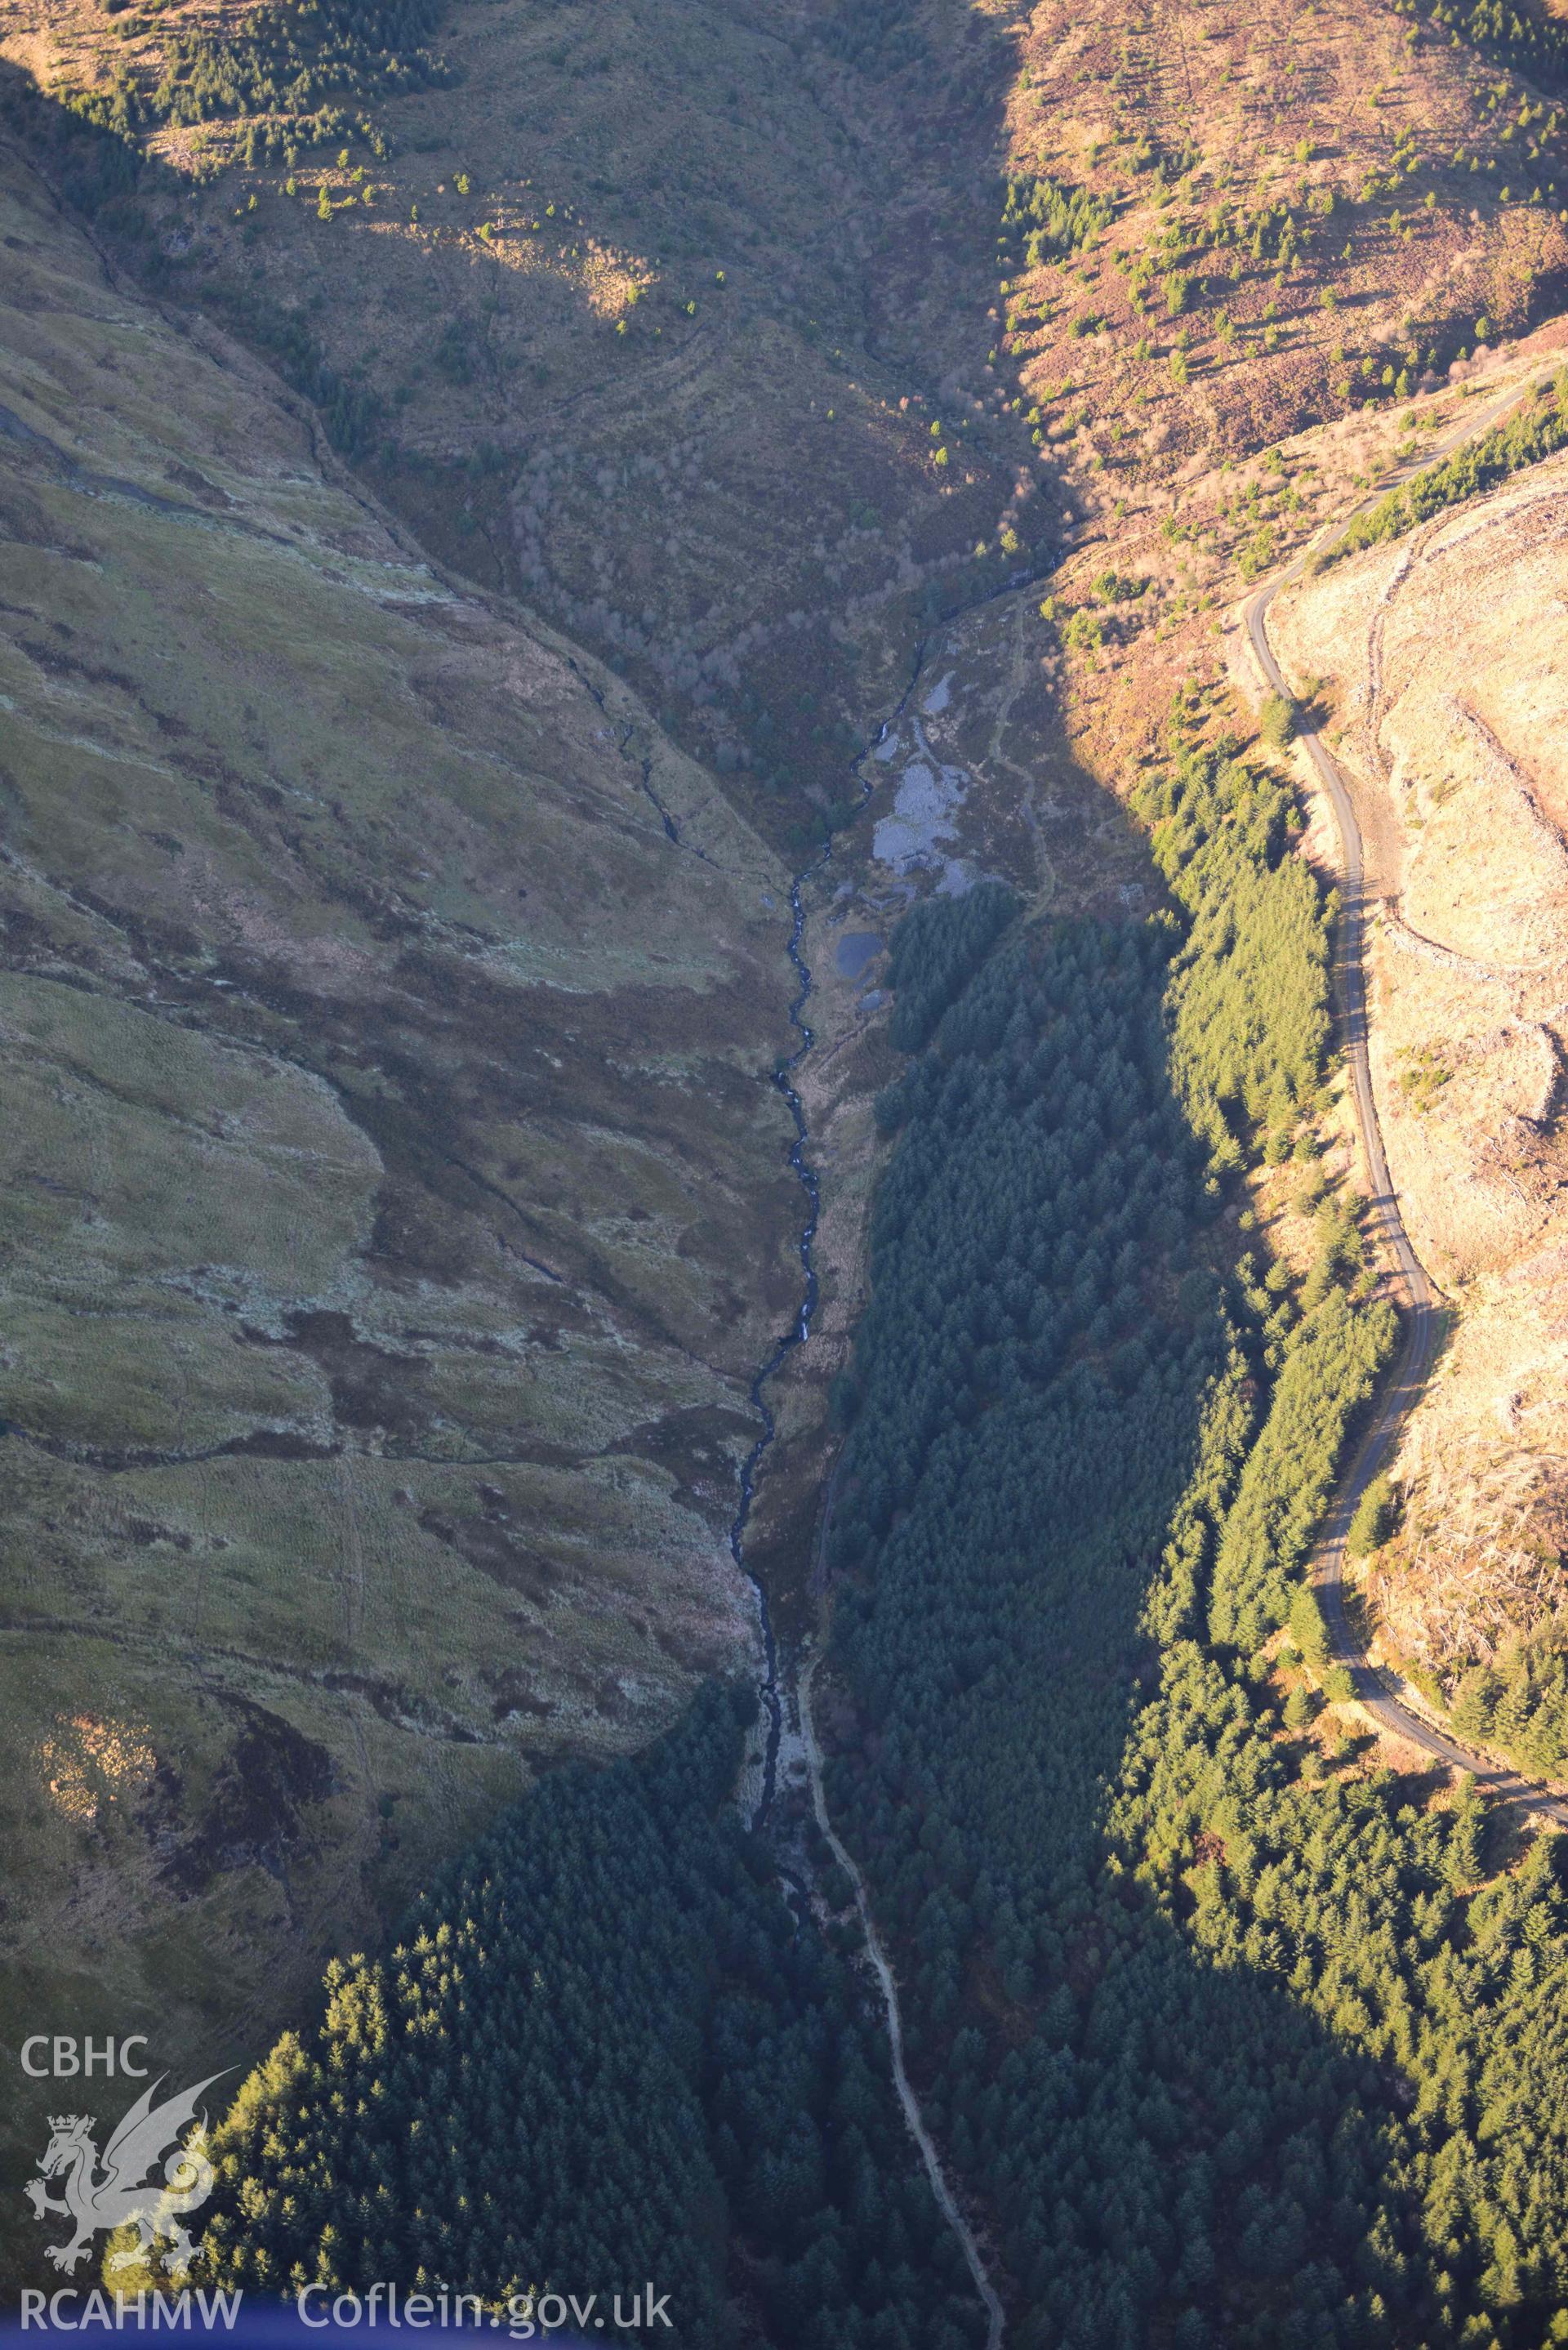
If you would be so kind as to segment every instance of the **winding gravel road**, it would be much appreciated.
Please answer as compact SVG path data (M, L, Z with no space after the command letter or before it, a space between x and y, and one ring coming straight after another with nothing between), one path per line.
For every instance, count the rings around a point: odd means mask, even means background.
M1417 1697L1394 1675L1370 1664L1356 1641L1345 1611L1343 1577L1348 1526L1366 1488L1389 1458L1403 1424L1430 1374L1441 1330L1441 1307L1408 1239L1385 1153L1369 1069L1365 962L1366 916L1362 837L1344 775L1315 728L1307 725L1300 736L1330 797L1340 837L1342 912L1336 942L1335 974L1342 1033L1370 1181L1375 1225L1399 1273L1407 1303L1406 1337L1399 1363L1330 1514L1314 1559L1314 1573L1334 1658L1351 1671L1358 1701L1381 1726L1508 1800L1520 1801L1568 1827L1568 1801L1459 1741L1426 1717ZM885 2006L896 2089L941 2213L961 2244L975 2287L988 2314L987 2350L1001 2350L1005 2315L973 2230L952 2191L907 2073L897 1980L877 1931L863 1872L831 1824L811 1699L817 1656L813 1654L799 1675L795 1694L815 1817L835 1858L850 1881ZM1390 487L1488 428L1534 387L1527 382L1480 411L1409 465L1382 477L1364 501L1317 537L1332 536ZM1290 692L1268 639L1266 616L1275 595L1301 575L1310 548L1251 599L1243 611L1251 642L1267 683L1282 695ZM820 1597L825 1583L825 1555L841 1454L828 1483L816 1544L814 1585Z
M1328 794L1340 838L1342 912L1336 941L1335 975L1341 1030L1369 1180L1374 1229L1398 1270L1407 1308L1405 1342L1397 1369L1329 1516L1313 1566L1334 1655L1351 1672L1358 1701L1380 1726L1459 1771L1469 1773L1490 1792L1568 1825L1568 1801L1436 1725L1415 1693L1394 1674L1367 1661L1346 1616L1344 1586L1346 1536L1356 1504L1390 1456L1404 1423L1430 1375L1441 1334L1442 1315L1435 1292L1411 1245L1387 1164L1370 1076L1366 978L1366 907L1362 837L1344 775L1315 726L1306 723L1298 735ZM1275 692L1291 695L1267 636L1267 613L1277 593L1302 575L1310 549L1251 599L1243 611L1249 637L1263 675ZM1355 514L1376 503L1388 488L1490 426L1523 395L1518 390L1466 423L1414 464L1383 477ZM1338 535L1353 516L1345 515L1319 538Z

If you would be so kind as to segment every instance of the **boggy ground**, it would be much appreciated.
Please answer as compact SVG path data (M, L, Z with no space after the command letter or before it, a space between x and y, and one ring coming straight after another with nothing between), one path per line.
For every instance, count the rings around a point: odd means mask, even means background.
M1554 459L1397 544L1333 566L1275 604L1273 632L1298 685L1335 711L1337 751L1359 783L1371 888L1386 900L1375 943L1374 1070L1391 1159L1424 1258L1459 1308L1455 1339L1398 1462L1406 1529L1377 1559L1376 1597L1390 1652L1443 1677L1553 1619L1563 1603L1559 1233L1563 844L1553 775L1563 460ZM1356 411L1285 438L1262 458L1191 464L1146 512L1101 513L1048 588L1003 599L934 639L916 691L867 774L878 781L855 898L842 871L811 935L835 1011L835 1053L807 1065L805 1088L825 1133L850 1138L846 1102L861 1104L859 1170L875 1167L876 1140L864 1094L897 1068L872 1014L879 965L854 951L855 981L834 978L834 931L882 928L904 891L999 874L1035 904L1147 911L1137 851L1118 859L1116 795L1167 753L1166 722L1175 702L1245 737L1262 695L1239 611L1261 568L1260 536L1278 565L1380 476L1552 372L1564 342L1560 320L1515 344L1458 360L1410 403ZM1349 1104L1337 1080L1317 1106L1311 1182L1291 1163L1261 1170L1247 1217L1270 1252L1303 1272L1314 1249L1315 1202L1354 1200L1361 1178ZM1303 854L1333 881L1338 837L1303 763ZM877 842L909 854L902 878L875 858ZM844 1253L846 1295L863 1279L851 1249ZM842 1074L857 1053L866 1074L857 1089Z
M275 20L235 16L219 49L190 46L219 20L199 8L97 10L11 0L5 52L64 105L116 106L145 165L132 203L100 205L105 232L168 298L210 309L283 359L356 463L449 563L534 603L635 681L792 866L831 827L836 852L808 887L820 1050L801 1074L825 1172L821 1346L791 1358L820 1418L824 1367L846 1338L884 1045L867 984L836 972L834 931L857 921L882 936L903 897L948 868L879 858L849 820L868 775L885 845L947 819L909 768L964 775L961 863L1044 890L1115 897L1115 858L1097 880L1106 806L1084 775L1118 788L1158 737L1173 691L1221 674L1221 609L1403 438L1417 390L1469 371L1477 338L1517 330L1553 300L1563 257L1561 119L1549 89L1392 8L1297 7L1255 21L1221 5L1152 9L1124 0L1093 20L985 0L760 11L658 0L621 11L458 5L399 22L397 74L372 11L364 54L312 92L223 81L235 35ZM805 1558L815 1474L781 1445L753 1527L757 1555ZM963 675L887 762L864 754L948 626ZM1007 581L1054 568L1064 543L1076 546L1044 619ZM49 164L64 185L81 167L65 149Z
M867 1301L866 1234L875 1185L888 1147L875 1123L875 1096L905 1065L887 1036L886 948L898 919L929 890L954 893L982 880L1005 881L1029 913L1136 920L1153 910L1147 855L1116 794L1076 757L1055 700L1062 666L1038 613L1039 588L1023 585L932 631L914 680L857 772L867 796L864 814L807 876L803 951L814 978L806 1015L817 1041L796 1074L823 1199L815 1254L821 1285L810 1346L790 1352L770 1390L780 1428L748 1535L748 1559L768 1582L780 1630L793 1639L816 1620L816 1595L809 1588L823 1496L840 1436L830 1405L833 1380L850 1360L856 1326Z

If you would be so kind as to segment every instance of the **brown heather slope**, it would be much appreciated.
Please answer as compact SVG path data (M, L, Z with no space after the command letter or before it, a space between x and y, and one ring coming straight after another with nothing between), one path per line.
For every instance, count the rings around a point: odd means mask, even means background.
M728 1552L751 1372L798 1302L787 1118L768 1074L787 1029L786 882L773 857L607 671L435 575L317 452L316 428L244 354L202 328L181 331L116 282L13 154L0 161L0 525L6 546L0 629L0 1148L5 1612L0 1648L0 1968L8 2043L36 2030L148 2032L154 2063L181 2074L258 2054L315 1975L542 1767L645 1741L710 1669L748 1669L755 1613ZM10 2103L6 2162L28 2153L55 2087Z
M1025 219L1002 234L998 369L1039 412L1037 430L1096 476L1098 506L1143 502L1177 474L1249 454L1303 427L1399 397L1475 344L1478 322L1511 335L1561 304L1568 259L1568 160L1560 104L1523 76L1489 66L1457 38L1390 7L1311 0L1259 14L1217 0L1183 7L1116 0L1088 19L1049 0L1023 18L1007 126L1008 170L1093 196L1103 216L1082 234L1046 236L1043 260L1032 262Z
M975 546L1046 532L1027 434L971 417L988 331L995 142L1013 46L962 0L929 0L910 65L872 23L891 12L645 0L625 9L456 0L431 36L451 80L400 95L350 72L333 84L345 101L321 142L275 99L196 121L144 119L136 259L174 295L212 305L258 338L307 336L352 395L338 422L356 456L430 546L488 585L512 588L629 675L781 840L842 799L858 725L899 688L926 610L971 592ZM6 0L3 53L63 99L126 78L145 106L192 10L124 11ZM886 295L913 271L941 327L935 347ZM950 454L939 464L929 426L948 391ZM191 93L177 112L223 103Z
M1246 15L1218 0L1176 8L1117 0L1088 20L1051 0L845 0L843 6L452 0L386 40L442 63L421 88L391 88L377 45L299 95L288 67L235 80L234 38L287 12L5 0L0 52L63 102L114 111L148 162L133 205L109 208L139 269L276 350L326 400L339 439L432 549L485 583L516 590L630 677L772 837L795 847L846 795L847 756L895 698L925 627L1060 546L1063 470L1071 515L1162 515L1172 472L1245 454L1320 419L1388 399L1472 343L1481 316L1511 333L1554 303L1567 257L1568 162L1551 96L1380 2ZM1002 227L1007 174L1080 192L1099 208L1085 236L1030 258L1026 223ZM223 21L228 47L192 47ZM391 21L387 0L354 22Z
M1457 1309L1454 1337L1396 1464L1405 1526L1377 1557L1372 1591L1387 1650L1451 1696L1469 1663L1508 1654L1535 1631L1559 1645L1568 1607L1568 1423L1564 1423L1568 1170L1562 1121L1568 966L1568 783L1559 775L1565 565L1563 459L1555 457L1396 544L1335 565L1273 606L1270 629L1302 691L1317 686L1346 727L1335 751L1358 782L1371 887L1387 900L1374 944L1373 1067L1389 1158L1417 1249ZM1282 439L1263 458L1197 452L1172 480L1137 484L1120 513L1105 499L1040 611L1033 597L969 618L938 641L926 677L940 683L940 713L924 719L926 743L972 780L944 854L1009 876L1041 905L1114 909L1118 861L1133 911L1145 900L1106 816L1093 823L1088 778L1113 793L1168 755L1167 720L1177 706L1217 734L1249 733L1262 691L1239 619L1239 598L1328 519L1350 512L1370 482L1485 418L1561 366L1566 322L1554 318L1514 347L1451 361L1438 383L1408 400L1367 404ZM1341 1080L1320 1105L1315 1166L1265 1168L1254 1187L1253 1222L1268 1252L1304 1271L1317 1244L1310 1200L1327 1185L1327 1211L1359 1195L1358 1153ZM1308 823L1300 847L1330 881L1337 871L1337 834L1303 763Z
M376 38L302 91L236 44L286 20L275 11L6 0L4 52L29 85L116 118L145 165L130 200L47 103L21 109L57 180L97 192L99 228L168 298L218 317L282 358L361 471L440 555L492 586L521 592L618 666L708 760L710 821L728 798L798 859L810 828L854 799L850 753L893 704L933 614L972 602L1058 545L1064 514L1081 546L1044 621L1022 599L977 613L930 649L955 668L949 705L924 714L928 742L970 777L957 846L969 870L1001 870L1063 903L1115 899L1126 862L1087 775L1119 785L1187 675L1219 676L1220 609L1403 439L1416 387L1467 371L1479 322L1513 333L1556 299L1568 246L1562 120L1549 93L1396 7L1296 1L1282 15L1114 2L1089 21L1050 0L890 0L857 6L454 5L358 10ZM824 1287L841 1321L854 1300L860 1200L874 1155L865 1102L882 1066L875 1010L841 990L866 1050L836 1054L827 1087L860 1139L826 1170ZM847 840L809 910L819 970L837 923L881 926L937 868L890 866ZM1047 181L1076 209L1002 222L1006 178ZM906 766L874 764L870 831L893 812ZM800 1411L817 1421L829 1349L791 1365L816 1391ZM796 1510L758 1534L804 1557Z

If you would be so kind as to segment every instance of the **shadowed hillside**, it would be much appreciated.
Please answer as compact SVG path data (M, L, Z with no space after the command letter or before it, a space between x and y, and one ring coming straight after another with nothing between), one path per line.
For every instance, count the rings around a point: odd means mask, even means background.
M12 0L5 52L119 151L120 170L92 175L91 200L140 272L267 348L322 405L335 437L431 546L474 577L520 592L631 678L777 842L798 848L845 805L846 757L899 687L922 627L1060 544L1064 524L1163 497L1174 467L1244 453L1316 420L1407 395L1428 369L1553 306L1565 265L1562 37L1478 6L1424 23L1398 5L1299 5L1256 22L1217 0L1157 9L1124 0L1088 21L1048 0L914 0L721 8L679 0L607 10L574 0L434 0L307 10L276 0L223 20L202 5L49 7Z

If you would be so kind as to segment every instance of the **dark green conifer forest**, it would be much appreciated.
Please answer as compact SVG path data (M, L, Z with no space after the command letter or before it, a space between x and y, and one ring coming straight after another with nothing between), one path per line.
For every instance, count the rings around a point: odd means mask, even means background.
M1300 823L1285 786L1177 724L1170 760L1134 794L1167 899L1146 921L1030 921L1002 889L919 910L895 939L896 1033L913 1055L877 1108L895 1141L873 1213L871 1299L838 1402L848 1427L829 1545L836 1596L827 1674L854 1728L829 1760L828 1795L897 1960L910 2071L1009 2303L1009 2340L1031 2350L1460 2345L1525 2350L1568 2337L1568 1931L1559 1843L1490 1823L1473 1791L1397 1778L1319 1718L1335 1679L1304 1570L1321 1511L1396 1337L1343 1204L1320 1211L1318 1262L1297 1280L1251 1247L1237 1170L1296 1146L1330 1079L1330 905L1295 852ZM713 1690L640 1762L550 1781L421 1905L392 1955L335 1969L321 2025L281 2043L223 2125L215 2267L230 2282L445 2281L494 2300L545 2281L674 2279L683 2343L941 2346L978 2343L984 2324L903 2129L867 1986L779 1897L774 1863L725 1806L739 1737L732 1701Z
M473 2293L490 2309L535 2290L632 2300L649 2282L668 2299L673 2340L699 2346L746 2342L969 2350L981 2329L961 2257L939 2216L897 2107L881 2031L845 1965L782 1898L770 1860L727 1806L742 1743L735 1702L710 1684L675 1731L638 1762L554 1776L419 1902L389 1955L334 1963L319 2023L282 2040L247 2081L213 2141L219 2178L202 2270L223 2283L293 2293L308 2282L362 2291L377 2281Z
M876 1209L872 1299L856 1357L854 1424L836 1513L836 1655L867 1734L833 1770L832 1794L906 1970L910 2050L932 2119L995 2223L1022 2344L1117 2350L1147 2344L1511 2344L1567 2339L1567 1939L1557 1842L1542 1837L1491 1881L1481 1809L1305 1742L1311 1700L1280 1706L1262 1648L1284 1625L1322 1668L1327 1650L1302 1572L1337 1465L1394 1335L1333 1214L1317 1266L1299 1288L1262 1273L1221 1209L1226 1170L1291 1128L1326 1076L1330 911L1297 858L1289 794L1222 754L1186 749L1136 795L1179 918L1113 931L1083 922L1012 932L947 1009L888 1109L904 1126Z

